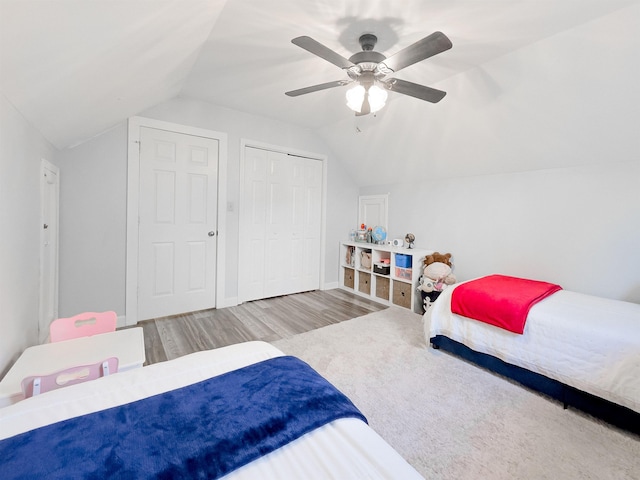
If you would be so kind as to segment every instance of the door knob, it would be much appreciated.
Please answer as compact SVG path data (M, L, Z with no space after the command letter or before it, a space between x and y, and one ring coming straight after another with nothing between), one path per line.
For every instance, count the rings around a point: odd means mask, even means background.
M213 231L209 231L208 234L208 236L213 237L215 234L215 232Z

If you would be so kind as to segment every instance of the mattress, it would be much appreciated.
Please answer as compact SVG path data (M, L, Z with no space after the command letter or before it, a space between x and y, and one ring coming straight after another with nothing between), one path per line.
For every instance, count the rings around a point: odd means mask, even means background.
M444 291L433 305L424 315L424 331L427 339L442 335L463 344L475 351L491 355L513 365L521 367L630 409L640 413L640 305L632 303L612 300L563 290L557 292L531 307L522 336L501 328L451 313L451 296L457 284Z
M248 342L218 349L200 352L175 359L46 393L20 402L0 410L0 440L42 426L127 403L179 388L258 362L284 355L281 351L264 342ZM411 479L423 478L399 454L365 423L358 419L348 418L334 421L303 436L293 442L234 471L225 477L231 479L334 478Z

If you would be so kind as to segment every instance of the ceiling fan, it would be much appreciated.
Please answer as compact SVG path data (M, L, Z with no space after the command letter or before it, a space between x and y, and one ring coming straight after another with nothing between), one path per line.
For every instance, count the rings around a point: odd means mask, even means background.
M378 38L370 33L363 34L359 39L362 50L347 59L308 36L301 36L293 39L292 43L345 70L349 79L333 81L286 92L288 96L294 97L330 88L354 84L354 87L347 91L347 105L359 115L365 115L377 111L384 106L388 91L400 93L433 103L437 103L445 96L447 92L399 79L386 77L404 68L452 48L452 44L448 37L440 32L436 32L401 50L388 58L374 50Z

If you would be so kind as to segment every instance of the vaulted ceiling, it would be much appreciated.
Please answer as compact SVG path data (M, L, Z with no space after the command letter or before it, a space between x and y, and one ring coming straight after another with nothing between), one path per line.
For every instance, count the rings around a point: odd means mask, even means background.
M146 109L177 95L313 129L322 129L354 116L345 105L343 87L292 98L283 95L286 91L347 77L340 69L290 43L292 38L306 34L346 57L360 50L358 38L363 32L375 33L379 39L376 49L388 56L439 29L453 41L454 48L397 73L399 78L447 90L447 79L528 45L631 4L634 0L402 0L154 0L0 0L0 78L2 93L51 143L60 149L77 144ZM433 108L432 104L413 99L400 100L392 92L386 109Z

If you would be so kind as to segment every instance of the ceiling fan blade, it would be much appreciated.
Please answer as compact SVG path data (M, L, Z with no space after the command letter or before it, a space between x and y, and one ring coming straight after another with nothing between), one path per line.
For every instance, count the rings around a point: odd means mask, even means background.
M440 32L435 32L430 35L407 47L381 62L389 69L394 72L447 50L452 48L452 43L447 36Z
M384 82L391 91L407 95L433 103L439 102L446 94L446 92L429 87L394 78Z
M355 65L352 62L325 46L313 39L307 36L300 36L291 40L292 43L312 53L343 69L347 69Z
M343 80L337 80L339 81L334 81L316 85L303 88L291 91L285 92L286 96L294 97L330 88L342 86L351 83L351 81Z

